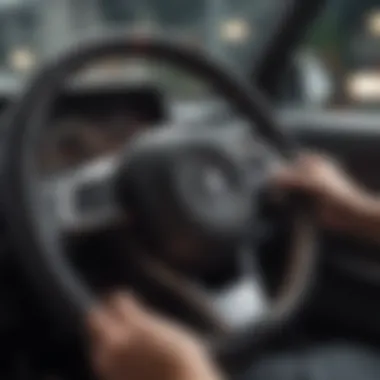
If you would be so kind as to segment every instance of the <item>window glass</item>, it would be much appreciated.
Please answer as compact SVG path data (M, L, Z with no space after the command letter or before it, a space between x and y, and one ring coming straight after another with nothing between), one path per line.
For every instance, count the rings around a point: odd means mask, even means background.
M352 108L380 110L380 5L379 0L329 0L328 5L308 34L306 39L295 56L287 76L287 81L284 86L283 101L287 104L291 103L310 107L339 109Z
M49 0L0 0L0 78L2 82L8 78L17 79L31 73L43 62L82 40L116 33L141 36L147 34L175 40L194 49L200 49L244 75L249 73L253 60L257 57L276 27L284 5L284 0ZM183 95L191 97L208 94L195 78L182 71L175 72L169 68L156 63L139 67L134 63L125 70L124 63L121 59L111 59L111 61L91 72L91 80L112 78L118 81L119 75L128 76L131 80L135 78L161 82L175 95Z
M9 4L0 6L0 73L17 72L24 72L29 70L36 64L36 17L35 8L27 2L21 2L17 3L10 2Z

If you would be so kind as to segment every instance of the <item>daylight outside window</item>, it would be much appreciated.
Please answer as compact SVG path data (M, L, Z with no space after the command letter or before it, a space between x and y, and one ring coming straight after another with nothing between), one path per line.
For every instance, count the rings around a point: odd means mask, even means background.
M293 103L297 105L333 109L367 109L379 110L380 104L380 5L378 0L329 0L327 8L317 20L306 39L302 48L298 51L292 74L292 85L284 92L285 104ZM297 90L291 94L290 87Z

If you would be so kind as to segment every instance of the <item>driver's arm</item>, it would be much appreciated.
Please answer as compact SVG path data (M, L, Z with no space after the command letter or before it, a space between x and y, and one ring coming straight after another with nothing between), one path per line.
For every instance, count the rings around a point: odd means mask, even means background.
M96 374L105 380L221 380L222 376L212 362L203 346L194 335L174 323L164 319L143 307L140 303L129 296L115 295L92 312L89 318L90 343L92 363Z
M315 207L320 221L324 227L364 238L370 239L380 244L380 198L372 195L351 180L343 170L330 159L319 155L306 154L301 156L294 164L281 168L275 177L275 183L281 188L288 190L302 191L310 195L315 202Z

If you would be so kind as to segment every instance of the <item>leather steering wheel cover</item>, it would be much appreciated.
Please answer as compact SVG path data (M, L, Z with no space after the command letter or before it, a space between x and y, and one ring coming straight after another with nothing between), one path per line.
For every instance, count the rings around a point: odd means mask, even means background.
M5 212L17 245L17 258L41 299L48 303L47 308L54 318L64 319L70 329L75 328L94 303L94 298L67 262L59 240L59 232L55 227L54 214L38 206L39 189L36 183L34 161L35 148L41 131L46 124L50 115L48 113L66 78L90 62L109 56L137 56L163 60L193 72L206 80L242 114L254 121L258 132L286 157L290 157L294 151L293 143L277 129L269 108L258 92L220 66L210 61L195 51L181 47L166 41L156 40L134 41L124 36L91 43L75 48L45 67L32 82L31 86L19 103L15 106L10 116L5 147L4 178Z

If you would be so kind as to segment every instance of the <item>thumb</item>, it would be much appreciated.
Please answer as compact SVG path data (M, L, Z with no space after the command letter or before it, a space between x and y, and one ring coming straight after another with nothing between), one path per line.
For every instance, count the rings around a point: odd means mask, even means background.
M271 183L277 188L283 190L292 190L304 187L304 184L301 176L299 176L297 172L290 167L284 166L277 169L273 174L271 178Z

